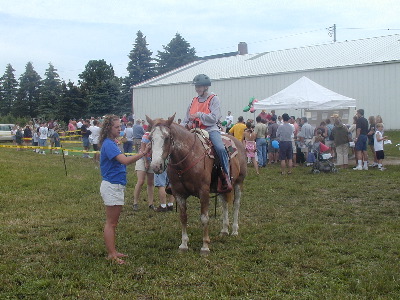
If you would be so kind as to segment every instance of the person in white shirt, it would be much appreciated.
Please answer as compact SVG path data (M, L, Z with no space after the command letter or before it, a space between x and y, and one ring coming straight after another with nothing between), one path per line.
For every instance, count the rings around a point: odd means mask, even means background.
M81 128L83 124L82 119L78 119L80 120L77 122L77 129L81 129Z
M94 152L95 151L99 151L99 140L101 129L101 128L96 125L98 125L98 121L97 120L93 120L93 126L91 126L87 129L91 131L91 136L90 134L89 138L92 144ZM94 159L95 161L99 161L99 153L95 153L94 155Z
M41 125L41 127L39 129L39 146L42 147L46 147L47 144L48 130L46 123L47 122L43 122ZM42 149L42 154L46 154L44 149Z
M233 125L233 118L234 118L232 114L231 116L231 111L228 111L228 115L226 116L225 121L227 122L226 127L226 132L227 134L232 127Z
M81 128L83 125L83 120L81 119L80 118L76 124L77 133L76 131L76 133L77 135L81 135Z

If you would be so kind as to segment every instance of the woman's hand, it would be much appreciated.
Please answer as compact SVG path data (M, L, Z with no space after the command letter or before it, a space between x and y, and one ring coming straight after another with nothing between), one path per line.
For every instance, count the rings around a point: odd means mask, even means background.
M146 153L150 152L151 148L151 143L147 143L143 151L141 152L144 154L148 154Z

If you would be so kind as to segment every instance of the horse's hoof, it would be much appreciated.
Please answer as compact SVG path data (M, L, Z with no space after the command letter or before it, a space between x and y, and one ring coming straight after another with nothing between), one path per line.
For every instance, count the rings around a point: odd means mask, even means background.
M231 235L234 236L238 236L238 232L236 231L237 232L232 232Z
M180 253L184 253L188 251L188 247L182 247L180 246L178 250Z
M201 248L200 253L202 256L206 256L209 255L210 251L209 248Z
M220 236L228 236L229 234L229 232L227 231L221 231L220 234Z

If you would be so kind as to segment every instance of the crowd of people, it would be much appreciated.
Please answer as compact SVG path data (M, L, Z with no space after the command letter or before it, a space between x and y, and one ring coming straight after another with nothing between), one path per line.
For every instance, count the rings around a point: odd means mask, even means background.
M335 165L339 168L348 168L349 159L355 158L355 165L354 170L366 170L370 167L376 167L380 170L385 170L382 163L384 158L383 143L388 138L384 134L384 126L381 116L370 116L368 120L364 117L364 110L359 108L353 119L353 124L344 124L338 114L334 114L315 127L309 124L307 117L296 118L285 113L280 116L276 115L273 109L269 114L264 109L256 118L256 124L250 118L246 123L241 115L235 123L220 130L231 134L244 143L248 160L253 163L257 174L259 174L259 168L264 168L268 164L281 163L281 174L292 174L292 168L300 164L311 165L315 161L317 154L313 145L321 142L336 161ZM233 117L229 111L224 123L230 124ZM373 160L368 158L368 146L373 154Z

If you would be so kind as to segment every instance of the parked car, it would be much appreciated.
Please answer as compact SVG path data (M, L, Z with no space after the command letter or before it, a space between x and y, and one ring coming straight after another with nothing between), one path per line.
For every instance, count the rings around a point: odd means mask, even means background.
M14 124L0 124L0 141L13 141L11 131L14 126Z

